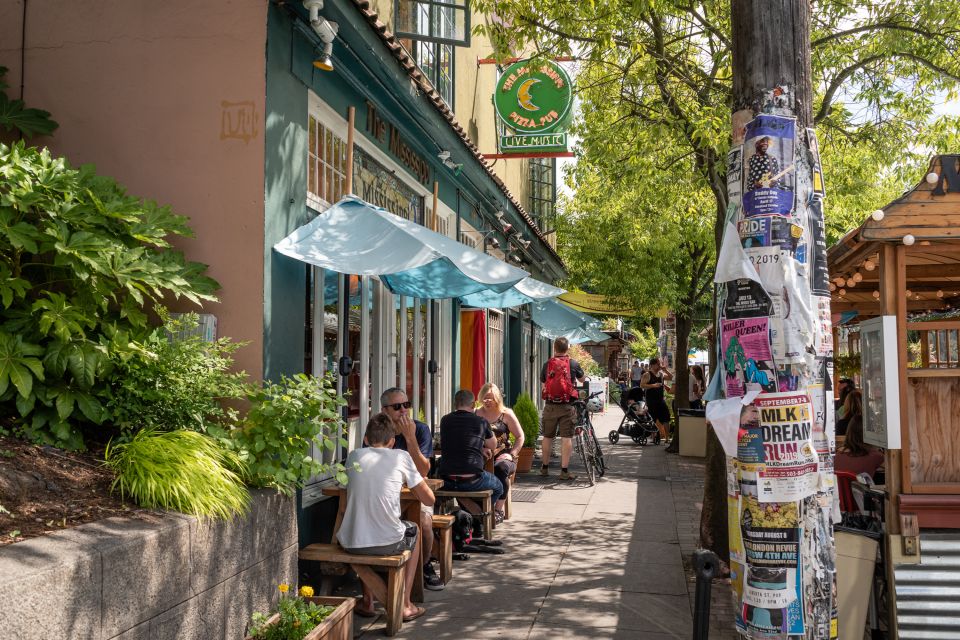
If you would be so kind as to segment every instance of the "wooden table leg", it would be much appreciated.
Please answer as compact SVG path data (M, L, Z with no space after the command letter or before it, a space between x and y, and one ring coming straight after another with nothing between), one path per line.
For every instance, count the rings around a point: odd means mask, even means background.
M415 576L412 587L411 600L416 603L420 603L424 602L424 596L423 559L422 554L424 548L422 538L420 541L420 552L421 556L415 560ZM416 524L420 528L421 516L421 504L418 499L409 501L404 510L404 519ZM424 532L420 529L420 535L423 536ZM432 530L426 535L433 535Z

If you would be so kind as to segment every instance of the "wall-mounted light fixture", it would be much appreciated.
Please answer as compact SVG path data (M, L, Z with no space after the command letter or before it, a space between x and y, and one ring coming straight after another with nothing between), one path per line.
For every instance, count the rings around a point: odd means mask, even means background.
M463 163L455 163L451 158L451 153L446 150L441 150L437 155L443 164L448 168L454 171L454 175L458 176L462 173L463 167Z
M529 249L531 242L530 240L521 238L518 238L516 242L519 245L525 250Z
M332 59L333 43L338 32L338 24L320 16L319 12L324 6L323 0L303 0L303 7L309 11L310 25L317 34L323 44L320 56L313 61L313 66L324 71L332 71L334 68Z

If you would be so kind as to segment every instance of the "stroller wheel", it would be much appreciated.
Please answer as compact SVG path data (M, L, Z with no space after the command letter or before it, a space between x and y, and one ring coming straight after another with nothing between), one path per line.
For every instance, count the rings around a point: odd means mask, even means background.
M637 437L633 437L633 441L637 444L642 445L646 445L646 442L647 438L643 436L635 436Z
M618 442L619 438L619 432L615 430L611 430L608 435L608 438L611 443L612 444L616 444Z

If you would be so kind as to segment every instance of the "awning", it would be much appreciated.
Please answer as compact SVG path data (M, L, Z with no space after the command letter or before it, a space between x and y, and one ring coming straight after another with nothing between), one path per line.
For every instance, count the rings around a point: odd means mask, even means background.
M503 292L499 292L492 290L486 290L460 297L460 301L465 305L477 308L505 308L518 306L540 300L545 300L557 297L565 292L565 290L535 279L531 277L527 277Z
M533 322L541 327L541 334L549 338L566 337L570 339L576 339L581 342L591 340L598 337L600 322L592 317L574 310L559 302L551 300L532 302L531 311Z
M439 299L458 297L485 290L504 292L529 275L527 272L368 203L354 196L348 196L273 246L278 252L306 263L341 273L376 276L395 294L421 298Z

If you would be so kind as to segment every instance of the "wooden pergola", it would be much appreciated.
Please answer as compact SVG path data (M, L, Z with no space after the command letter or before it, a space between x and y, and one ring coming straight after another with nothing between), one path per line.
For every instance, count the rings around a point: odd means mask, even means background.
M960 308L960 155L944 155L933 158L925 178L915 187L868 219L827 251L832 288L832 313L856 312L855 323L878 316L895 316L901 449L886 451L887 531L891 534L916 535L917 528L960 528L960 369L956 358L960 318L925 321L919 316ZM920 339L921 357L911 365L908 349L909 337Z

